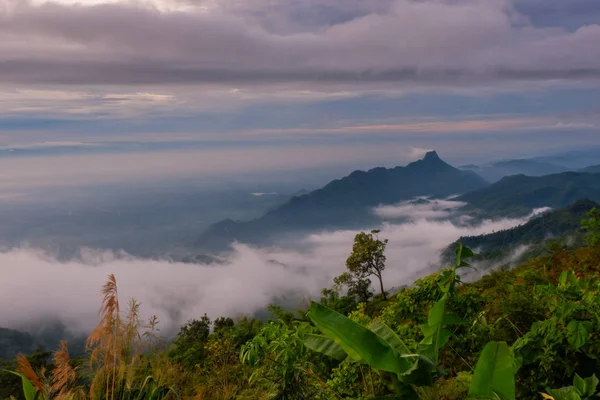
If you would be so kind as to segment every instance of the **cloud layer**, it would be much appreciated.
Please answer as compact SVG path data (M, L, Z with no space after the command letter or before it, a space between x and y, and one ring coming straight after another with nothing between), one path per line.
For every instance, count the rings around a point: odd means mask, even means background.
M3 0L0 10L0 80L13 83L80 84L155 84L218 83L222 84L325 83L346 84L388 82L406 82L468 84L493 80L574 80L600 77L600 24L587 24L570 31L561 27L542 27L533 25L509 0L413 1L405 0L333 1L315 0L307 2L280 1L226 1L174 0L157 3L125 1L87 6L49 2L37 5L27 0Z
M100 298L100 288L109 273L115 273L122 302L133 296L142 302L142 315L157 314L163 323L163 329L174 329L189 318L198 317L205 313L212 317L255 313L275 299L292 295L318 297L320 289L331 286L332 278L343 271L345 260L350 251L355 231L338 231L311 235L297 240L304 250L276 248L252 248L239 244L226 259L226 264L218 266L182 264L133 258L108 252L84 250L80 260L62 263L34 250L16 249L0 253L0 271L6 278L0 284L0 316L3 326L18 327L29 325L42 318L59 317L74 330L87 330L95 324ZM399 225L384 224L381 236L388 238L388 266L384 274L386 288L409 284L417 277L429 273L438 267L439 250L461 236L479 234L510 227L524 221L520 220L488 221L476 227L457 226L447 221L433 221L419 218L411 223Z

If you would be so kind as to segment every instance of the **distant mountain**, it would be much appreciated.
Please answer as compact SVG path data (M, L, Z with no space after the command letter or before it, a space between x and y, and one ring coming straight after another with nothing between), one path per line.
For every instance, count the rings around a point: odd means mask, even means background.
M39 347L47 350L57 349L62 339L69 341L69 350L72 355L81 355L85 353L85 336L80 334L75 335L67 330L64 324L57 321L51 322L45 321L41 321L33 332L26 332L0 327L0 359L8 360L12 359L19 353L29 354Z
M591 166L578 170L578 172L591 173L600 173L600 165L594 165L596 166Z
M559 173L568 171L569 169L565 167L531 159L515 159L511 160L501 161L486 165L480 166L470 164L459 167L460 169L473 171L485 179L490 182L496 182L506 176L521 174L529 176L540 176Z
M571 170L576 170L587 167L587 166L600 164L600 147L596 146L597 147L590 147L584 150L579 150L563 152L547 156L537 157L533 158L533 160L562 166Z
M270 211L260 218L245 222L235 221L230 219L214 224L200 237L196 245L205 249L221 248L235 240L243 242L256 243L277 235L301 231L311 231L329 229L359 227L378 221L372 211L373 207L383 204L393 204L420 196L433 196L444 197L455 194L464 193L487 186L487 182L472 171L462 171L441 160L436 152L427 152L424 158L406 166L388 169L381 167L365 171L355 171L343 178L332 181L320 189L292 198L284 204Z
M544 207L560 208L571 204L580 199L586 198L595 201L600 201L600 174L573 172L562 173L538 177L519 175L506 177L495 183L484 188L459 196L456 200L466 202L465 210L470 210L476 215L482 215L486 217L501 216L522 216L530 213L532 209Z
M461 237L458 241L448 246L444 253L445 259L449 258L459 242L477 251L479 259L499 259L507 255L523 245L539 245L548 239L562 237L568 234L576 235L580 234L581 219L586 218L586 213L593 208L600 208L600 203L589 200L578 200L570 206L556 210L550 211L534 218L525 224L509 229L478 236Z

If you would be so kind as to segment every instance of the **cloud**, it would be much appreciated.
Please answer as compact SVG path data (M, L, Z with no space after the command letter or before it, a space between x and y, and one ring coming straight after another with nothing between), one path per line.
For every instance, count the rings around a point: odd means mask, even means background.
M560 26L571 30L575 30L581 26L594 24L600 20L600 8L596 0L574 0L570 1L554 0L516 0L515 7L518 12L524 15L536 26Z
M428 149L416 147L411 147L410 150L409 156L411 160L416 160L414 161L421 159L429 152L435 150L433 149Z
M168 12L142 2L123 2L90 6L60 4L53 2L36 5L20 0L3 0L9 5L0 15L0 75L4 82L27 84L176 84L199 83L240 84L309 83L315 86L326 84L352 84L386 82L409 82L458 85L469 85L494 81L577 80L600 77L600 56L597 43L600 39L600 25L590 24L573 31L532 26L522 19L509 0L444 2L440 1L416 2L407 0L358 2L316 1L307 6L295 6L293 1L217 2L201 1L189 10ZM283 31L290 21L297 21L291 32Z
M421 201L413 202L404 202L397 205L388 205L376 207L373 212L381 218L394 219L422 220L441 219L448 218L453 210L463 207L466 203L448 200L434 200L428 201L421 198Z
M267 176L283 176L311 169L336 168L339 174L349 173L354 168L371 168L375 160L380 165L393 166L404 162L401 150L403 146L399 143L382 146L376 144L322 145L287 146L283 145L267 145L247 147L236 145L214 145L202 143L184 142L174 150L169 148L177 143L158 143L153 150L133 152L129 146L125 150L99 153L82 153L32 156L28 155L12 156L13 152L6 150L0 153L0 169L11 172L0 177L0 189L96 185L119 182L159 182L167 180L193 179L204 184L208 181L243 178L252 181L263 179ZM27 149L39 151L53 149L33 144ZM95 149L101 146L80 146L78 152L82 149ZM144 143L136 143L139 147Z
M164 330L175 329L189 318L199 317L205 313L212 317L255 313L277 298L311 296L317 299L322 288L331 286L332 278L342 272L356 231L336 231L310 235L298 239L299 248L253 248L240 244L234 246L234 251L226 256L224 265L194 265L134 258L123 254L90 250L84 250L80 259L61 263L46 254L32 249L16 248L0 253L0 273L11 278L0 281L0 316L3 326L20 327L33 324L41 318L58 317L74 330L89 330L97 321L96 313L100 300L100 288L109 273L116 273L122 303L132 296L142 302L142 315L157 314L161 320ZM460 236L472 235L505 229L525 221L511 220L488 221L476 226L457 226L448 221L436 221L417 219L412 224L383 224L381 236L389 239L387 268L384 273L384 282L387 288L411 283L417 277L430 273L439 266L439 251Z
M88 146L95 146L95 143L87 143L76 141L48 141L44 142L36 142L32 143L20 144L8 145L0 146L0 150L14 150L18 149L23 150L36 149L59 148L85 147Z

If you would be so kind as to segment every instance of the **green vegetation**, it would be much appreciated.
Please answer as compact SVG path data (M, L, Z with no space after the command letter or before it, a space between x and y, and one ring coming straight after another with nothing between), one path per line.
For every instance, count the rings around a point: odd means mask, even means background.
M272 306L273 320L262 322L251 318L210 320L208 316L186 323L172 344L166 345L160 336L155 317L144 324L139 320L139 304L132 300L125 311L121 310L115 278L111 275L103 290L99 324L87 340L87 354L81 359L71 359L66 343L50 356L39 352L28 357L21 355L5 366L0 376L1 395L24 399L260 399L372 399L381 398L437 400L480 399L589 399L597 397L600 369L600 254L597 211L592 211L583 223L588 239L586 244L570 248L558 247L543 255L533 258L513 269L493 271L476 282L464 283L459 277L475 254L468 248L458 244L452 266L418 280L413 284L386 298L382 294L365 300L334 288L325 290L321 303L312 302L308 312L291 312ZM385 240L379 241L374 232L357 237L353 254L361 254L365 243L378 250L359 260L371 260L384 256Z
M582 220L582 226L587 232L585 240L590 246L594 246L600 243L600 212L595 207L587 213L588 219Z
M599 203L588 200L580 200L569 206L558 210L553 210L536 217L524 224L516 227L483 235L463 237L444 250L444 258L448 260L459 242L478 251L477 259L481 259L498 261L508 256L521 246L529 246L530 248L526 255L537 254L546 248L544 242L550 239L558 240L563 239L576 242L582 237L582 219L586 218L589 212L596 207L600 207Z
M596 202L600 201L600 174L567 172L558 174L535 177L520 175L508 176L493 184L481 189L459 196L456 200L468 203L465 209L470 210L476 215L485 217L496 216L506 216L519 217L529 214L533 208L547 207L558 208L565 207L581 199L588 199Z
M380 230L373 230L369 233L361 232L355 236L352 252L346 262L348 272L333 280L336 284L343 283L350 287L351 291L359 289L358 293L360 293L360 288L364 287L368 288L370 281L366 282L368 276L374 276L378 279L383 300L388 299L384 289L382 273L385 268L386 257L385 250L388 240L380 240L378 236Z

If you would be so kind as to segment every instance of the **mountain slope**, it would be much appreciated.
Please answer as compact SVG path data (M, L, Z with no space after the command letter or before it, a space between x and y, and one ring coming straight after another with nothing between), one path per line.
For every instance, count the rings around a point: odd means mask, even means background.
M596 166L591 166L578 170L578 172L591 173L600 173L600 165L594 165Z
M468 203L465 209L486 217L503 216L521 216L529 214L533 208L548 207L557 208L564 207L580 199L586 198L595 201L600 201L600 174L571 172L537 177L518 175L506 177L487 187L459 196L456 200Z
M431 151L423 158L404 167L386 168L375 168L368 171L355 171L343 178L332 181L322 188L301 196L297 196L259 218L248 222L225 220L214 225L203 234L197 244L204 248L222 247L223 243L238 241L256 243L266 238L283 233L363 226L376 220L371 208L381 204L392 204L419 196L447 196L459 193L463 193L483 187L487 184L482 178L471 172L458 170L440 159L436 152Z
M446 260L450 257L458 242L477 250L479 257L486 259L498 259L522 245L539 245L549 238L561 237L567 234L576 234L580 233L581 220L586 218L586 213L593 208L600 208L600 203L589 200L579 200L569 206L548 212L534 218L522 225L509 229L483 235L463 237L448 247L444 253Z
M565 172L569 169L568 168L546 162L529 159L515 159L497 162L485 166L469 165L459 167L464 170L471 170L490 182L496 182L506 176L521 174L529 176L540 176Z

